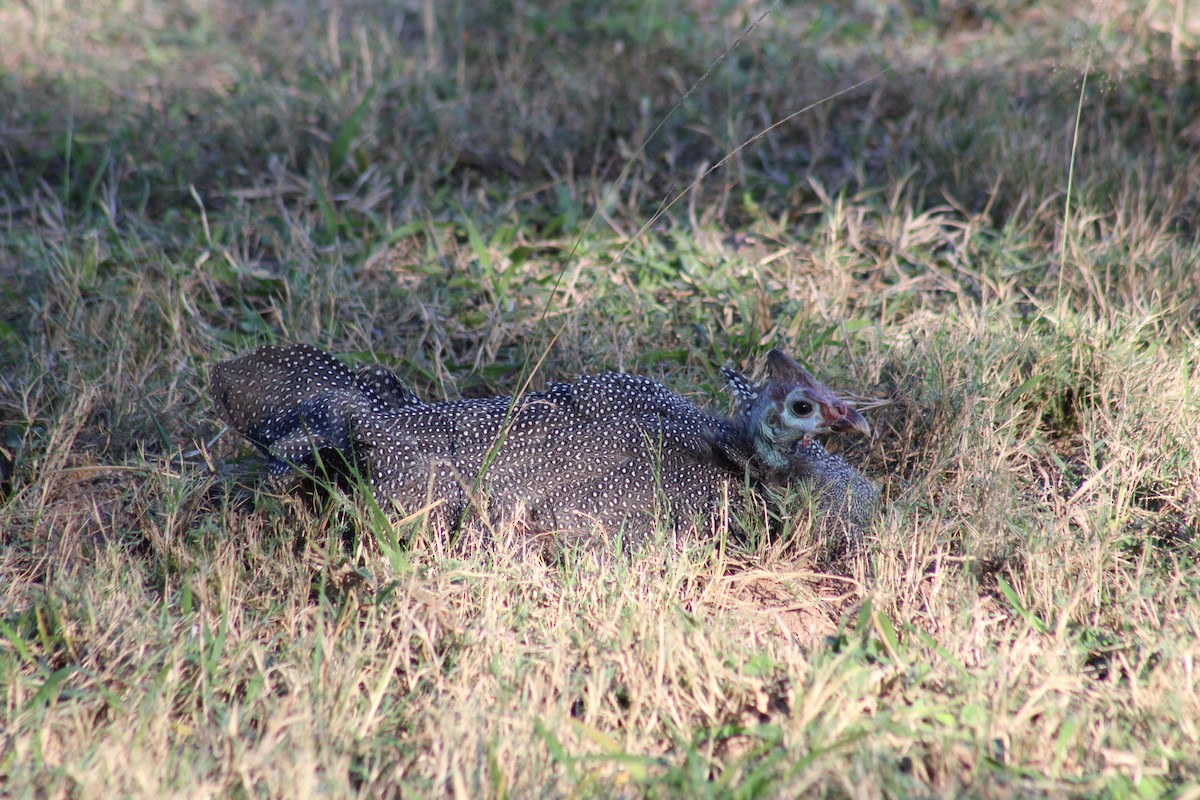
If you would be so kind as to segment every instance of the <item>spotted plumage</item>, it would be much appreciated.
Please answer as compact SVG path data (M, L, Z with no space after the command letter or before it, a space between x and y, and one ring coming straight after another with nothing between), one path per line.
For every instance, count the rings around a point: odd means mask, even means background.
M861 475L842 456L829 453L816 441L811 439L797 443L787 455L790 483L804 485L810 494L819 523L826 533L845 540L851 547L861 544L865 530L878 510L880 495L879 489L868 479Z
M319 451L334 450L351 456L366 477L376 498L410 512L430 507L434 519L452 526L470 512L496 523L519 517L536 530L571 531L599 526L638 538L650 535L663 520L686 528L712 521L730 480L750 479L782 484L792 473L819 482L826 473L849 487L858 473L824 469L813 434L830 431L869 430L865 420L781 351L768 355L769 382L758 387L737 372L725 372L742 407L733 419L709 414L649 378L619 373L587 375L514 398L494 397L432 403L421 400L392 372L376 365L356 371L326 353L303 344L285 348L270 346L212 368L213 401L223 419L267 454L271 473L279 476L293 469L312 470Z

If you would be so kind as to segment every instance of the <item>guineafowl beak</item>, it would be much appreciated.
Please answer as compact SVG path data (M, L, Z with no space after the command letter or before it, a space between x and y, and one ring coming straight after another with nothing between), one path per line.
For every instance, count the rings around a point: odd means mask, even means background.
M866 436L870 436L871 430L869 423L863 415L855 409L838 400L831 403L822 403L821 406L824 425L832 432L841 433L856 431Z

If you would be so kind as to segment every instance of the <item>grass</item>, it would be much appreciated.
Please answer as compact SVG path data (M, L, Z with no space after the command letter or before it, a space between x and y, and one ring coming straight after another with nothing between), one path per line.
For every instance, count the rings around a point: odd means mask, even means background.
M0 789L16 796L1053 796L1200 797L1200 571L1200 173L1196 167L1199 23L1186 1L1035 4L1016 2L803 4L383 3L81 2L0 5L0 553ZM394 366L432 398L512 391L527 360L547 356L535 382L615 367L652 375L704 405L720 407L720 365L748 365L774 344L801 355L831 385L888 401L871 412L877 436L844 452L881 486L887 506L854 563L825 565L800 516L751 544L715 540L627 559L615 543L541 560L503 530L489 547L448 543L342 495L317 508L261 482L258 462L215 419L205 384L209 365L261 343L298 341ZM654 213L725 156L731 157L657 220Z

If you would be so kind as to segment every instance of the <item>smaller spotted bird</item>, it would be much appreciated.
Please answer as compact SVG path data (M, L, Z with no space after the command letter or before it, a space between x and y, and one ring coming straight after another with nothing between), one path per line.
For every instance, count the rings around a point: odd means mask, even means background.
M665 526L674 533L710 529L720 515L722 498L738 498L737 483L778 487L796 479L818 488L819 506L846 527L852 540L873 516L878 490L841 458L830 454L811 437L826 432L871 431L866 419L779 349L767 354L768 382L759 386L733 370L724 371L741 409L733 418L710 414L651 379L623 373L589 375L522 394L430 403L421 399L394 373L380 365L354 369L324 351L302 344L287 347L269 346L212 367L212 395L220 417L266 454L272 476L314 469L322 451L342 453L365 477L376 500L410 514L427 508L436 523L452 527L474 514L493 524L516 520L538 532L620 531L630 543L646 539Z

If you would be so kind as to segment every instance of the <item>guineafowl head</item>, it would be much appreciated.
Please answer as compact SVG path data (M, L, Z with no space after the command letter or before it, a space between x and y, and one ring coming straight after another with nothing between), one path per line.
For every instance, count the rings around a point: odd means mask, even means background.
M832 391L781 350L773 349L767 355L768 380L765 384L755 385L743 375L729 369L723 370L733 393L740 403L739 421L751 443L756 456L768 469L785 470L788 466L788 456L798 444L819 433L857 431L869 436L870 427L863 415L835 396Z

